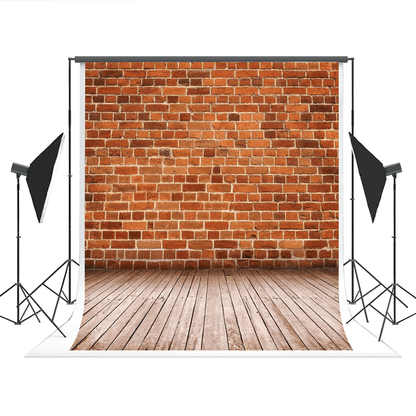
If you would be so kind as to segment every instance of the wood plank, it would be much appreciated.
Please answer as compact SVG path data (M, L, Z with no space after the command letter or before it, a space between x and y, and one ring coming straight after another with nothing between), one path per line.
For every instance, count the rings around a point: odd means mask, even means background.
M317 297L314 292L310 291L305 285L302 280L292 276L289 271L283 271L281 272L285 277L285 283L292 291L296 293L297 297L303 299L303 300L308 299L312 300L316 304L323 310L325 310L328 314L332 316L332 319L337 320L338 324L342 322L339 310L334 309L339 308L339 304L333 300L329 298L321 296L322 297Z
M110 271L110 273L104 274L100 279L100 277L90 282L90 287L85 287L86 292L85 301L88 301L98 295L103 291L116 284L127 274L134 272L133 270L122 269L121 270Z
M241 279L244 284L246 289L259 313L269 333L272 338L277 349L282 350L289 350L290 347L283 335L280 329L274 320L272 316L263 302L261 298L256 291L256 286L253 282L248 279L248 275L250 272L246 270L240 270L239 273Z
M242 275L239 269L232 272L238 289L240 293L241 298L246 308L247 312L250 317L253 327L256 331L257 337L263 350L269 350L282 349L280 342L276 345L265 324L260 313L247 290L247 289L242 280Z
M309 284L328 296L332 299L338 299L338 289L322 280L315 277L308 273L301 273L297 270L286 270L286 272L290 272L297 275L301 279L309 283Z
M122 313L123 309L119 306L124 302L114 299L108 299L104 308L97 309L95 314L83 325L80 328L76 342L73 347L73 349L90 349L92 346L108 328L116 318L117 312ZM133 292L136 288L133 281L129 288L123 288L126 292L126 299L128 299L128 295ZM143 282L143 273L135 282L139 286L146 281L146 278ZM101 306L101 303L97 306Z
M95 305L97 303L103 298L109 296L113 291L118 289L120 285L130 279L134 276L134 270L125 270L114 278L107 281L100 287L88 292L85 297L85 308L89 309L91 305Z
M298 286L302 288L302 292L303 291L308 294L309 297L317 299L322 303L325 303L327 310L331 310L335 315L339 315L339 302L331 296L321 290L307 280L300 277L296 274L290 275L294 282L296 282ZM290 273L289 271L285 271L285 273Z
M74 342L71 348L73 350L86 350L90 348L85 347L86 342L83 342L84 340L93 329L97 325L108 315L114 307L116 303L115 301L111 301L92 319L80 329Z
M247 350L261 350L261 346L254 328L249 315L248 314L239 292L234 278L232 272L227 270L225 273L225 277L235 312L243 343L244 349Z
M186 301L190 295L190 291L196 274L196 270L189 271L185 281L175 303L157 342L154 348L156 350L167 350L171 349L171 347L175 333L180 321L181 316L184 311L184 308ZM186 343L185 341L184 347Z
M341 322L336 321L323 307L308 297L309 296L302 291L303 287L299 289L290 279L289 271L279 271L285 277L280 279L279 278L280 286L286 285L290 290L294 292L295 296L293 299L306 314L325 334L328 338L332 340L337 347L337 349L351 349L346 339ZM342 334L345 338L343 340ZM324 316L327 319L323 319Z
M148 312L144 318L137 327L135 331L124 347L125 350L138 350L149 331L166 301L169 297L169 295L175 287L178 280L182 276L183 271L174 271L173 276L168 283L161 293L154 302ZM183 282L181 278L181 285Z
M313 301L310 301L298 299L294 301L299 305L299 306L307 315L337 347L336 349L343 350L351 350L351 347L346 339L345 340L346 336L343 330L342 324L340 324L333 320L327 318L332 318L325 310L321 311L317 308ZM331 321L331 324L327 323ZM319 311L321 315L318 313Z
M136 297L120 318L112 325L111 331L104 335L103 339L96 344L95 348L99 348L101 344L109 350L122 350L127 343L157 299L168 284L174 277L174 272L163 270L156 278L140 295Z
M219 284L218 273L215 269L208 271L208 282L206 304L206 309L202 342L202 350L227 350L228 348L227 333L226 332Z
M123 279L117 286L112 286L102 293L101 296L96 298L88 303L84 308L84 313L81 327L84 325L100 311L104 307L109 303L114 300L118 300L118 297L123 296L128 296L130 293L130 291L134 291L135 285L140 284L146 275L141 273L137 278L133 278L138 275L133 272L135 271L130 271L125 274ZM126 294L125 291L130 289Z
M122 274L126 272L126 270L123 270L115 269L106 272L104 271L96 276L95 276L87 282L85 282L84 288L86 293L91 293L94 289L92 288L98 288L104 284L116 278L117 276Z
M302 337L300 338L306 337L307 341L315 345L315 349L337 349L336 345L333 342L298 305L292 298L288 297L283 301L290 310L297 318L302 325L304 329L299 326L298 327L302 332L302 336L298 333ZM287 292L289 290L280 279L277 278L278 274L274 273L269 273L267 269L265 273L269 275L272 279L267 283L275 290L283 290ZM307 349L313 349L309 345Z
M324 281L332 286L337 289L339 288L339 281L338 268L335 276L334 274L333 274L326 270L318 269L308 269L304 272L311 274L311 275Z
M336 332L337 335L331 335L332 333L331 329L324 330L337 345L343 348L349 349L351 348L346 334L344 328L340 315L338 319L333 317L329 312L322 308L318 301L311 299L306 298L303 301L314 313L332 328L332 330ZM343 340L335 341L335 338L338 339L338 336Z
M87 307L84 303L84 311L81 324L80 326L81 328L85 325L93 318L102 310L107 307L111 300L110 298L106 298L105 295L101 297L97 297L96 300L91 303ZM124 273L128 273L130 272L126 272ZM130 273L132 273L131 270Z
M227 333L228 349L231 350L243 350L244 348L243 343L234 308L232 303L231 296L229 292L226 280L223 272L219 272L218 275L220 289L220 293L223 307L225 324Z
M273 279L265 279L268 286L278 294L280 298L280 302L276 304L304 344L306 345L307 349L312 350L319 350L324 349L311 334L302 322L303 316L300 312L299 308L293 301L290 297L286 296L284 291L280 287ZM268 273L268 270L261 270L266 276L271 277Z
M127 309L134 303L140 293L144 291L150 286L155 285L156 278L161 272L149 271L147 273L143 274L136 280L136 284L132 285L128 292L122 300L118 299L114 299L110 301L116 305L104 319L91 331L83 342L88 349L98 350L102 350L107 348L119 333L118 327L116 324L119 318L125 314Z
M294 318L290 316L286 316L284 312L286 308L281 298L272 290L270 288L266 281L267 277L263 275L260 271L254 270L250 270L251 276L248 274L249 280L253 281L253 278L256 283L255 287L257 292L282 333L285 339L292 350L307 350L307 347L297 333L290 323Z
M202 273L195 271L195 275L193 277L192 285L190 289L189 293L186 299L184 307L177 326L175 332L170 348L172 350L186 350L186 345L190 331L190 328L195 306L201 279Z
M190 288L192 281L192 273L185 270L177 282L145 338L139 348L141 350L169 349L178 321L185 300ZM187 277L191 274L190 278Z
M186 350L202 350L202 340L204 327L205 315L206 303L208 280L208 272L209 271L205 270L200 271L201 275L201 279L197 297L190 327L188 338L186 345Z
M84 281L85 285L90 282L94 279L97 279L100 275L102 276L107 274L107 271L104 269L85 269L84 276Z

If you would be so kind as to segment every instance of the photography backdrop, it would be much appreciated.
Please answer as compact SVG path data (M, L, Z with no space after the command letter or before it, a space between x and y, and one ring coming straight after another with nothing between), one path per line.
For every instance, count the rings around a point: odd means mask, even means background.
M85 268L165 268L186 269L267 267L294 268L338 266L339 152L339 63L316 59L309 62L242 58L242 62L224 58L191 61L159 58L155 63L138 57L136 62L125 62L121 59L85 63L85 185ZM94 61L77 57L75 62Z

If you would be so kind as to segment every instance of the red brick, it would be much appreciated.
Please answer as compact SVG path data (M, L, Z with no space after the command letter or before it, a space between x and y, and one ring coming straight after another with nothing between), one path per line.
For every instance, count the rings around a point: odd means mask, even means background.
M122 203L112 202L110 203L106 203L105 206L105 210L108 211L124 211L128 209L128 203Z
M127 240L113 240L111 243L111 248L122 249L130 249L135 248L135 241Z
M181 210L195 210L202 211L204 207L203 204L204 203L192 202L184 202L182 203L181 204Z
M207 191L210 192L214 192L212 193L219 192L221 193L226 192L231 192L231 185L223 184L213 184L207 186Z
M174 221L155 221L154 225L154 229L159 230L173 230L178 229L178 222Z
M203 221L184 221L180 222L180 229L184 230L188 230L203 229L204 223Z
M304 227L303 223L302 222L292 221L284 221L280 223L280 228L283 229L303 229Z
M210 92L210 88L206 87L203 87L199 88L188 88L187 90L187 94L190 95L202 95L209 94Z
M143 222L135 221L133 222L123 222L123 229L128 230L145 230L147 229L147 225L146 222Z
M237 248L238 246L238 242L233 240L217 240L219 241L214 241L214 248L229 248L227 249L233 248Z
M206 187L206 185L204 184L184 184L183 187L183 192L204 192Z
M205 229L208 230L227 230L229 227L228 223L224 221L206 221L205 224Z
M213 243L212 241L204 240L190 240L188 244L190 249L198 250L205 249L211 249L213 245Z
M186 247L186 241L178 240L167 240L163 241L163 248L168 249L185 249Z

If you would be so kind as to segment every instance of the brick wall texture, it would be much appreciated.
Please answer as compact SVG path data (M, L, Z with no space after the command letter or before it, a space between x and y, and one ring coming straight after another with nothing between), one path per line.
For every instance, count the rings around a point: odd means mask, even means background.
M86 137L85 162L85 267L124 268L272 268L330 267L338 265L338 125L339 101L338 91L339 63L213 62L143 62L135 63L86 63L85 82Z

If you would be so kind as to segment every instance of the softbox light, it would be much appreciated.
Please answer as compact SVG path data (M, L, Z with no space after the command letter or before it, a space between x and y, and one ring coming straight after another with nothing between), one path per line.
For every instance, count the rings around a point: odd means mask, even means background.
M52 188L51 184L62 147L64 139L64 133L62 133L30 164L26 178L27 183L38 220L39 222L43 221L44 216L51 188Z
M386 171L382 163L371 153L350 133L349 133L351 141L363 187L372 221L374 222L377 211L382 195L386 181Z

